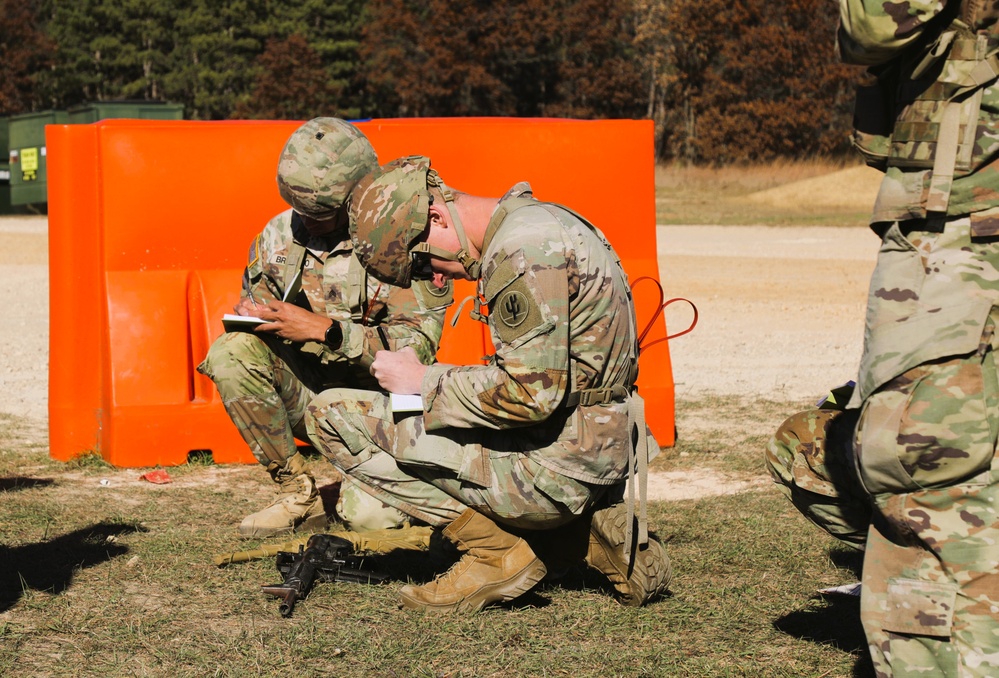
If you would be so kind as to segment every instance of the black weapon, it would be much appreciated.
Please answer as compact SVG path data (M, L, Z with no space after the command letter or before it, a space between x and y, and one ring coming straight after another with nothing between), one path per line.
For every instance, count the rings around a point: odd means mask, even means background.
M283 617L290 617L297 601L307 596L316 580L373 584L380 584L388 580L388 575L375 571L366 565L364 556L352 553L353 545L347 540L327 534L312 535L304 547L300 545L298 553L282 551L276 554L277 568L284 577L283 583L262 587L262 592L283 599L278 609Z

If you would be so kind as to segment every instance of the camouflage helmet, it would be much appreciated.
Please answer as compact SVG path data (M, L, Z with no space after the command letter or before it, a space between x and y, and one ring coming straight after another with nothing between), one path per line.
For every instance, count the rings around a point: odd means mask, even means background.
M431 200L427 180L430 169L430 160L420 155L394 160L364 177L357 183L350 205L350 231L354 251L360 261L371 274L387 283L405 287L410 285L412 263L411 248L427 229Z
M409 156L392 161L359 181L351 199L349 220L354 252L367 270L382 281L402 287L409 287L413 276L413 256L418 253L429 254L442 259L460 262L473 278L478 277L480 263L468 254L469 247L462 223L454 204L453 193L430 166L430 159L423 156ZM429 224L429 209L434 200L430 189L435 189L444 200L461 247L457 253L444 250L420 241Z
M281 197L300 214L318 220L331 220L344 204L359 179L378 167L376 154L370 143L360 130L346 121L336 118L324 117L311 120L300 127L289 137L281 153L277 170L277 182Z

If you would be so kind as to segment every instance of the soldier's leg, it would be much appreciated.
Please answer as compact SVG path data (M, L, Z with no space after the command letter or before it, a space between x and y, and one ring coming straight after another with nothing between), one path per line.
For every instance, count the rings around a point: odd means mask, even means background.
M378 392L353 389L330 389L316 396L309 405L305 420L308 438L346 478L336 512L351 529L362 531L378 525L379 529L403 524L413 519L435 526L446 525L460 515L466 507L424 480L400 468L388 450L395 446L396 426L387 395Z
M297 451L294 428L300 426L304 411L313 394L296 376L287 362L280 357L267 342L251 333L234 332L221 335L213 344L198 370L213 380L218 388L225 409L254 456L267 470L279 487L278 497L270 506L247 517L240 525L240 534L247 537L262 537L292 531L306 521L324 522L325 518L314 479L305 467L305 461Z
M465 553L450 571L424 586L407 586L399 593L402 606L433 610L475 610L490 604L512 599L532 588L547 572L521 531L514 527L555 527L568 523L590 503L594 489L546 470L519 453L488 456L473 431L448 431L449 435L426 434L421 417L407 417L396 422L384 395L338 389L324 392L312 402L307 420L311 437L318 447L331 450L331 460L371 495L409 515L446 529L443 533ZM346 451L339 451L330 443L342 441ZM566 504L553 500L552 495L565 497ZM498 432L490 431L494 443Z
M935 675L944 676L999 676L999 474L995 451L999 417L999 401L993 353L985 344L978 354L916 367L884 385L865 402L855 438L862 483L876 498L876 513L865 560L861 607L862 619L876 669L881 676Z
M872 513L871 501L860 485L853 470L852 436L857 419L856 410L811 409L792 415L780 427L766 449L766 464L775 482L801 513L835 537L858 549L864 548Z

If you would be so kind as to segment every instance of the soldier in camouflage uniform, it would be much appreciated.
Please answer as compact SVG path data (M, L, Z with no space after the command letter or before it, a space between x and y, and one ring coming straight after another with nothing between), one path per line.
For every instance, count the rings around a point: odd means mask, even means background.
M639 606L665 591L671 576L670 562L661 543L633 525L633 505L620 502L630 463L647 464L650 437L635 384L638 358L634 310L627 279L612 248L597 229L566 208L533 200L528 186L520 183L500 199L458 194L444 185L426 157L397 159L358 183L350 208L355 251L370 273L398 286L427 278L440 287L453 277L477 281L474 318L487 322L496 351L486 366L422 365L411 349L379 352L370 371L390 392L422 395L421 415L394 417L386 396L339 389L324 392L310 404L307 425L314 445L330 448L343 441L348 454L335 453L337 466L379 500L443 530L464 554L451 570L425 586L405 586L400 593L402 607L433 610L474 610L518 597L551 572L585 561L609 577L621 602Z
M241 315L254 315L268 321L253 332L229 332L219 337L198 370L215 381L228 414L255 456L281 488L275 502L243 520L238 529L244 537L262 537L291 531L309 520L311 527L325 525L325 514L314 480L296 446L296 439L306 440L303 417L307 404L317 392L333 387L379 389L369 370L376 349L409 347L423 363L433 362L443 325L444 310L451 300L450 288L441 289L425 284L407 290L368 277L353 252L347 226L347 199L356 182L378 164L373 148L357 128L338 118L316 118L292 133L280 156L277 177L280 194L293 208L274 217L253 241L244 275L242 297L235 309ZM344 482L336 512L355 529L376 529L397 525L407 517Z
M877 80L858 93L856 143L871 163L886 172L870 224L883 240L870 288L863 355L856 387L846 406L799 413L785 422L768 448L770 470L797 507L836 537L865 550L860 613L878 676L999 676L999 461L995 452L999 422L999 382L995 355L999 309L999 63L999 13L993 3L947 0L840 0L839 50L847 62L870 66Z

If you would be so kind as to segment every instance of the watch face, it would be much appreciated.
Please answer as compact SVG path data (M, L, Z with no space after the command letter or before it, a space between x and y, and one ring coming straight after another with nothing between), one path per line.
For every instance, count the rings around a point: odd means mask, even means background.
M325 333L325 343L330 347L335 349L340 347L343 338L342 331L338 322L334 321Z

